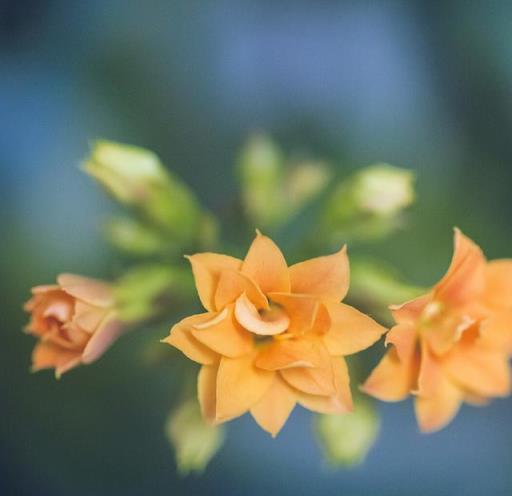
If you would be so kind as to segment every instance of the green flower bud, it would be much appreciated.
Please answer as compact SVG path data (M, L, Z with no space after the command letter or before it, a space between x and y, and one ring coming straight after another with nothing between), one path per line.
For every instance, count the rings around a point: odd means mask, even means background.
M203 214L195 197L185 185L164 168L155 154L147 150L131 146L104 141L99 141L94 145L91 156L85 163L83 167L86 172L97 180L117 200L134 208L146 223L152 224L163 231L164 235L171 235L178 244L186 245L197 240L201 219Z
M316 415L314 421L314 425L317 438L323 450L327 463L332 466L353 466L363 462L367 454L375 442L379 431L379 420L373 408L366 402L358 402L353 413L341 415Z
M224 438L224 429L220 426L207 425L202 418L197 401L191 400L181 405L169 415L165 427L165 431L169 442L173 445L175 452L178 471L183 475L187 475L191 472L202 472L213 457L223 444Z
M414 176L411 171L386 164L378 164L366 168L356 175L354 179L354 198L359 208L363 211L370 212L377 215L388 216L392 215L409 206L413 203L415 197L414 190Z

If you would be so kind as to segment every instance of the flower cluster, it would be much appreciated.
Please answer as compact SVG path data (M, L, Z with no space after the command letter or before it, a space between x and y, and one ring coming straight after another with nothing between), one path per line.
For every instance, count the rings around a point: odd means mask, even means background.
M366 314L343 302L349 290L350 272L346 245L335 253L289 265L276 243L258 231L243 260L219 253L218 220L200 205L199 199L148 150L99 141L83 168L129 211L108 222L107 234L114 247L137 262L112 283L62 273L54 285L35 287L25 309L31 316L26 332L38 339L32 355L32 370L54 369L56 378L79 365L95 362L126 330L162 319L167 328L177 310L196 301L194 285L205 312L186 317L174 325L163 341L200 366L196 393L188 391L188 367L178 377L182 398L166 421L166 433L175 448L178 467L182 472L202 469L224 440L223 423L249 412L260 427L276 437L297 404L315 413L316 433L329 457L340 465L361 461L378 434L377 414L368 395L383 401L399 401L413 394L417 421L422 432L439 430L451 421L463 402L480 405L511 393L509 360L512 352L512 260L487 261L480 248L456 228L453 259L445 276L428 291L402 282L382 263L353 258L350 302L387 322L389 304L394 323L389 331ZM303 259L303 253L322 253L324 249L355 240L362 243L386 237L405 222L404 210L414 201L413 173L382 163L361 170L326 189L332 175L326 163L313 161L291 162L270 139L260 136L251 140L240 158L239 168L242 190L239 221L275 233L284 225L298 225L298 214L315 198L319 206L310 228L292 240L282 236L295 251L289 258ZM384 336L388 350L353 398L346 356L352 355L359 381L366 367L360 353ZM156 344L159 358L170 349ZM181 254L197 253L188 257L192 271ZM172 357L178 363L182 355L176 352Z

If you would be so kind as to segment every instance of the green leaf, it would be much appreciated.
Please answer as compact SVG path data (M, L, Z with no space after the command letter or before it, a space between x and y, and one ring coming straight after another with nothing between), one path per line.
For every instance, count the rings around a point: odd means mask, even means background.
M138 266L128 271L114 284L114 293L118 306L121 319L127 322L137 322L152 318L159 314L163 307L167 308L169 304L168 300L179 302L185 301L194 294L194 285L191 271L184 267L154 264Z
M197 400L189 400L181 405L169 415L165 427L166 436L174 448L176 456L176 461L178 470L181 475L186 475L192 472L202 472L222 445L224 440L224 432L223 427L210 425L206 424L202 418Z
M328 464L332 466L352 466L362 463L376 440L379 432L379 421L377 415L368 402L359 401L356 405L354 412L340 415L316 415L314 419L314 427L316 435Z

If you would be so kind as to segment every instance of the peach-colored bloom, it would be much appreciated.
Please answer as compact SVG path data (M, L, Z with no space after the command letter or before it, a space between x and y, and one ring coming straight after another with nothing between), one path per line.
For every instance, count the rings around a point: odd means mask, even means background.
M32 289L33 296L25 305L25 310L32 315L26 331L39 339L32 353L32 371L54 367L57 378L66 372L80 364L88 364L98 359L118 337L122 331L123 327L118 319L111 287L104 282L70 274L63 274L58 277L57 285L39 286Z
M347 367L343 357L366 348L380 338L385 329L370 318L351 307L340 302L346 295L349 284L349 266L345 248L332 255L313 259L288 267L283 255L273 241L258 232L244 260L213 253L201 253L190 257L199 297L207 312L186 318L174 326L165 341L179 349L188 357L202 365L198 379L198 395L203 415L208 422L219 423L232 419L249 411L260 426L275 437L297 403L313 411L324 413L343 413L353 409Z
M456 414L463 401L475 404L484 404L494 397L507 396L510 392L510 373L508 360L512 349L512 260L500 260L487 262L480 248L456 229L454 255L447 273L432 289L428 294L402 305L390 307L396 324L387 334L386 343L393 345L361 388L367 393L385 401L399 401L411 394L415 394L415 410L420 429L426 432L438 430L447 425Z

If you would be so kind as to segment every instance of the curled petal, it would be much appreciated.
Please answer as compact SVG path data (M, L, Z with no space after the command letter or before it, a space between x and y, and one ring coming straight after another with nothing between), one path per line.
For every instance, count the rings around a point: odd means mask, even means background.
M225 269L221 272L215 295L215 304L216 308L221 309L227 305L234 302L240 296L245 293L258 309L264 308L268 308L268 300L254 281L248 276L238 271Z
M100 358L106 351L118 338L122 334L124 330L122 323L117 319L114 313L105 318L104 320L89 340L82 353L82 362L85 364L89 364Z
M317 368L322 366L325 356L318 344L311 340L305 339L292 339L275 340L260 351L256 360L256 366L268 370L281 370L296 367Z
M463 395L462 391L445 378L442 378L438 385L435 394L428 397L418 396L415 400L415 412L421 432L433 432L441 429L449 423L457 413L463 399Z
M260 427L275 437L283 427L296 404L296 395L292 389L276 374L270 387L260 400L251 408L250 412Z
M216 415L216 384L219 365L218 362L211 365L204 365L202 366L198 375L198 398L202 415L206 422L211 424L215 423Z
M211 320L203 323L192 325L191 333L197 340L219 354L229 357L237 357L250 352L253 347L253 336L239 325L234 317L233 306L224 309L224 310Z
M257 232L257 236L250 247L242 266L242 272L252 278L259 286L264 293L275 292L290 292L290 280L286 261L282 253L275 243L269 238Z
M312 329L317 312L318 303L316 299L308 295L285 293L269 293L269 296L273 302L277 303L284 308L290 320L288 331L293 334L302 334Z
M62 290L68 294L91 305L104 308L113 307L115 303L112 289L110 285L98 280L72 274L60 274L57 280Z
M485 283L486 261L481 249L458 229L455 229L454 242L454 254L449 268L446 274L434 288L434 295L436 300L446 301L452 304L459 304L476 295L484 289Z
M334 254L315 258L292 265L289 270L292 292L306 294L314 295L325 301L339 302L345 297L349 287L349 265L346 247L345 245L341 250Z
M255 305L250 301L244 292L237 300L235 306L235 317L239 324L252 333L265 336L269 336L279 334L288 329L290 323L290 319L285 312L278 309L271 310L262 314L259 313Z
M331 323L329 330L323 336L323 340L330 354L336 356L352 354L367 348L376 342L386 330L385 328L366 315L351 307L342 303L329 303L325 305L329 314Z
M169 336L161 341L177 348L189 358L192 360L204 365L209 365L215 363L218 359L218 354L197 340L191 333L191 326L210 320L214 316L210 313L205 313L192 316L184 319L178 323L172 328Z
M360 389L365 393L384 401L399 401L406 398L416 385L418 365L418 361L416 355L411 361L401 361L398 355L397 350L393 348L387 352L376 367L372 372Z
M217 378L216 403L216 422L224 421L242 415L254 406L263 396L272 384L274 373L258 368L254 364L255 354L251 354L236 358L221 357Z
M224 270L238 270L243 262L233 257L225 255L213 253L201 253L187 257L191 264L197 290L201 302L206 310L211 311L217 310L215 302L215 295L221 272Z

